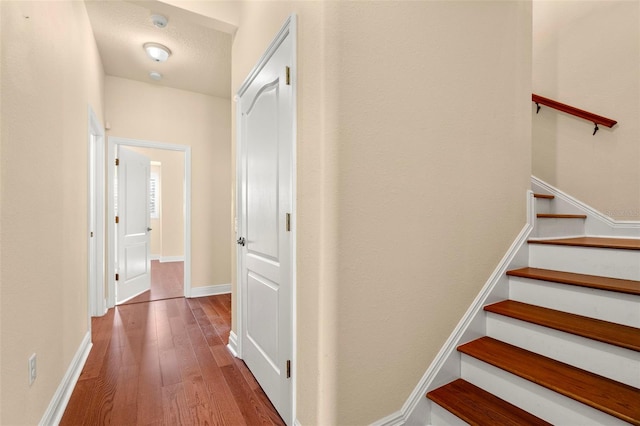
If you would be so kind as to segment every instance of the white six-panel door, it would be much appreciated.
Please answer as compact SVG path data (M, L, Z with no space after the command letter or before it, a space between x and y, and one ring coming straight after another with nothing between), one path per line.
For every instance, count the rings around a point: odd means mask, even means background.
M117 225L118 269L118 280L116 284L116 303L121 303L145 291L150 290L150 230L149 200L150 160L144 155L119 147L118 152L119 163L118 167L117 212L119 221Z
M288 216L292 211L293 130L292 87L287 77L292 58L292 41L288 34L272 54L243 86L238 99L239 139L239 184L238 189L240 289L242 308L242 324L241 337L242 357L286 423L291 424L292 387L286 363L292 358L292 235L288 227Z

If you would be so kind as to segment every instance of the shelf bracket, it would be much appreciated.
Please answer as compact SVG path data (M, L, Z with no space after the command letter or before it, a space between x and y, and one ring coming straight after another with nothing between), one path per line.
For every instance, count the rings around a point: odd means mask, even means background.
M536 114L538 114L541 108L541 107L538 102L534 103L536 104Z
M594 123L594 130L592 135L595 135L599 129L598 124L596 123Z

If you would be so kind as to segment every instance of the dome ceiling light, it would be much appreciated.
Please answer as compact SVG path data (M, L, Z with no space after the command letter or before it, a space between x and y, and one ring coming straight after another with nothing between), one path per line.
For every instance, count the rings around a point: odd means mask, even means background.
M168 59L171 54L171 52L166 46L156 43L149 42L142 45L148 55L153 61L158 62L164 62Z

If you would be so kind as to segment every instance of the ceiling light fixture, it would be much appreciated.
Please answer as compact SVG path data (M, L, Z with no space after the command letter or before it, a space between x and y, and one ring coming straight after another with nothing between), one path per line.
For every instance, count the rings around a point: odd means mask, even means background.
M162 74L158 72L153 71L149 73L149 77L153 80L158 81L162 79Z
M168 59L172 52L165 46L158 43L153 43L149 42L144 44L143 47L148 55L153 61L158 62L164 62Z

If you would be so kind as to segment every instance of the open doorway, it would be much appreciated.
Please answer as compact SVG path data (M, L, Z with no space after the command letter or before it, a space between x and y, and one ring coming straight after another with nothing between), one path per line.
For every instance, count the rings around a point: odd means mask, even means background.
M116 217L119 213L117 202L116 155L119 148L125 148L149 158L151 163L149 186L151 190L155 190L155 196L149 198L149 226L150 234L153 238L150 244L151 258L151 289L121 302L132 303L178 297L189 297L191 285L191 267L190 242L191 214L191 150L188 146L113 137L109 139L109 163L108 189L109 243L108 247L109 286L108 295L109 307L116 306L118 286L119 270L123 265L118 264L118 243ZM153 288L154 280L157 285Z
M150 251L150 289L120 304L128 304L161 300L184 296L184 168L184 152L170 150L127 146L127 149L144 155L150 159L149 195Z

